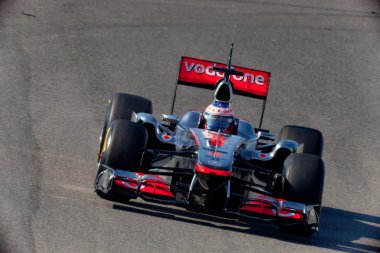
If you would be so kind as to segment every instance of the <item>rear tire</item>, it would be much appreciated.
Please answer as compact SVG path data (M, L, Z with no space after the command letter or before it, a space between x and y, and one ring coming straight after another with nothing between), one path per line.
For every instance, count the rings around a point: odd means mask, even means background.
M283 191L283 198L287 200L306 204L319 205L315 209L318 216L320 214L323 190L324 182L324 164L321 158L318 155L297 153L296 154L292 154L285 160L284 165L283 174L285 181ZM286 231L300 233L306 235L312 235L315 231L309 224L309 227L306 223L293 225L279 222L278 225Z
M323 152L323 137L322 133L318 130L310 128L298 126L293 126L289 125L283 127L280 131L278 135L278 140L293 140L299 143L299 144L303 144L303 153L313 154L321 157Z
M133 112L137 113L142 112L152 114L152 105L151 101L143 97L138 96L124 93L115 93L110 100L109 113L107 120L108 124L117 119L130 120Z
M115 93L111 98L107 107L105 117L103 128L100 137L99 149L98 154L98 161L100 160L103 147L106 133L107 129L112 121L119 119L120 120L130 120L133 112L138 113L142 112L152 114L152 105L151 101L147 99L142 97L129 94L121 93Z

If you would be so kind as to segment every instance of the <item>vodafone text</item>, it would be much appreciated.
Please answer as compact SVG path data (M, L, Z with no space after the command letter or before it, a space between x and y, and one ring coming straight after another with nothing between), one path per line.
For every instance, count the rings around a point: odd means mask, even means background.
M215 75L222 78L224 75L224 73L216 72L212 69L213 67L214 66L209 66L205 67L205 65L192 63L189 66L189 63L185 61L185 63L184 61L186 71L189 72L193 71L198 74L202 74L205 73L210 76L215 76ZM249 73L245 73L243 74L245 75L241 76L232 75L232 78L238 81L242 81L246 82L250 81L250 83L254 84L254 83L261 86L265 84L265 80L264 76L260 75L254 76L253 74ZM216 66L216 65L217 64L213 65Z

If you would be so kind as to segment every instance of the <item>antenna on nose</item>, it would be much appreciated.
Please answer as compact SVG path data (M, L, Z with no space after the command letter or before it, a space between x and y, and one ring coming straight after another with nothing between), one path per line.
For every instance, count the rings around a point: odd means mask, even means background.
M227 61L227 67L218 67L214 66L213 69L215 71L224 73L224 77L223 80L227 82L229 82L229 76L231 75L242 76L243 74L243 72L239 71L237 71L231 66L232 58L234 43L235 32L237 27L237 25L235 25L233 33L231 45L229 55Z
M236 23L233 32L231 45L226 67L219 67L215 66L214 65L213 70L219 72L224 73L224 78L218 81L216 85L216 89L214 95L214 99L217 101L231 102L232 92L232 86L230 81L229 80L230 75L242 76L243 72L235 70L234 67L231 66L233 50L235 33L237 27Z
M230 52L227 62L227 69L231 69L232 53L233 53L234 39L237 25L235 24L234 30L233 32L231 45ZM228 77L226 73L225 79L228 80L228 79L229 75Z

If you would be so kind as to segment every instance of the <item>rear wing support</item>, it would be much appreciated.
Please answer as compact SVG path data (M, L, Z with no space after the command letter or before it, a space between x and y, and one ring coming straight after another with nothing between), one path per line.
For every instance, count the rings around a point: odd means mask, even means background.
M214 90L217 82L221 79L223 79L224 74L214 71L212 67L225 67L226 64L203 60L182 56L181 59L178 78L175 85L171 109L171 114L173 114L176 100L177 89L178 85L192 86L193 87ZM259 126L261 129L266 106L266 101L269 89L270 78L271 76L270 72L233 66L235 70L243 72L243 76L231 75L230 80L232 84L234 94L259 99L263 101L262 109Z
M267 99L263 100L262 109L261 117L260 118L259 129L263 128L262 127L262 124L265 111L266 105L266 100Z

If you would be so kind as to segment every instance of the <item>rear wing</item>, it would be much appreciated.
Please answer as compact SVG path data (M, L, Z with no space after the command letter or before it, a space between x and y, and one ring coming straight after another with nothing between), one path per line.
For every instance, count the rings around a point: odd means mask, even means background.
M224 77L224 73L213 70L213 67L226 67L226 64L203 60L182 56L181 59L178 78L176 84L172 104L171 113L173 114L177 90L177 85L183 85L207 89L214 89L217 82ZM261 128L269 87L271 73L270 72L234 66L235 70L243 72L243 76L231 75L230 78L230 82L232 83L233 93L239 95L263 100L263 105L259 128Z

